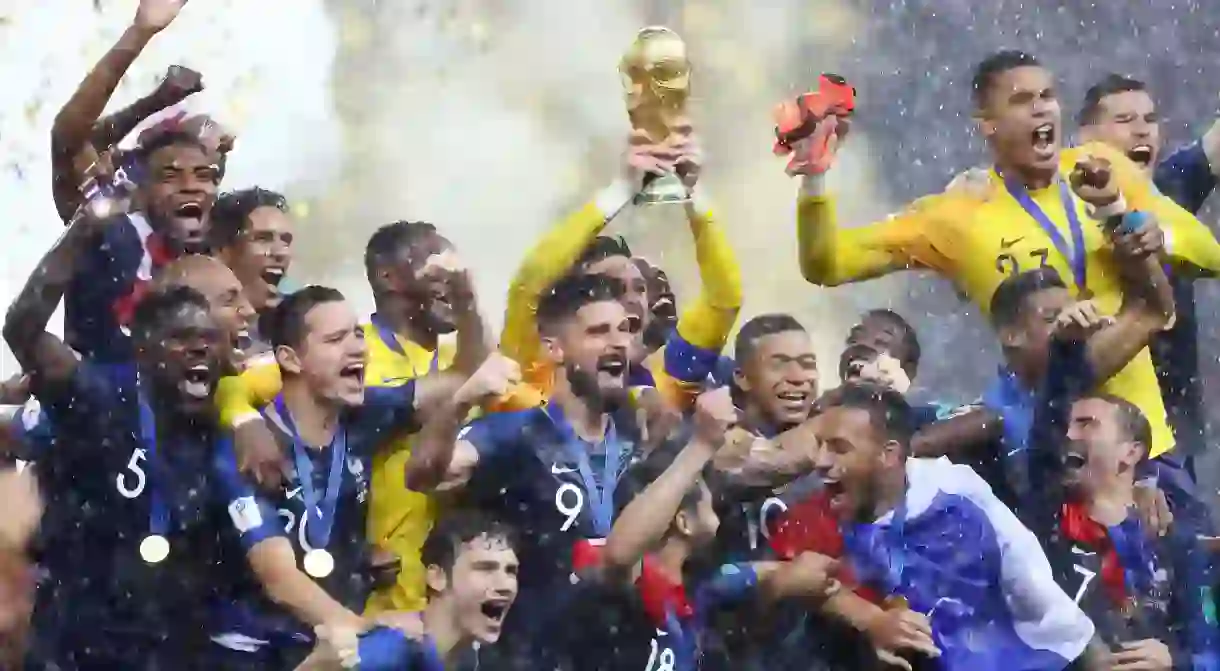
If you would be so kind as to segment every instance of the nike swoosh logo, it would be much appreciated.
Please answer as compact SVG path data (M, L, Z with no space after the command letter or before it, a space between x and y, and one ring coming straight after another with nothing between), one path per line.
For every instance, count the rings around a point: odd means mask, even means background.
M575 472L578 469L566 467L562 467L557 464L553 464L551 468L552 474L557 475Z
M1086 551L1078 547L1072 547L1072 553L1087 556L1092 556L1097 553Z
M1023 240L1025 236L1021 236L1012 240L1011 241L1003 238L1000 239L1001 248L1005 249L1009 248Z
M291 499L297 496L300 492L303 487L299 487L289 490L287 490L286 494L286 498Z

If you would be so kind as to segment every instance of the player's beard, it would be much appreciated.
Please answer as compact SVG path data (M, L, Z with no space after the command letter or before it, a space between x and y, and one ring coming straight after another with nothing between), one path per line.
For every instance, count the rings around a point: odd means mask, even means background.
M612 397L602 392L597 379L598 371L588 371L571 364L565 364L565 373L574 394L592 408L608 411L616 406L620 399Z

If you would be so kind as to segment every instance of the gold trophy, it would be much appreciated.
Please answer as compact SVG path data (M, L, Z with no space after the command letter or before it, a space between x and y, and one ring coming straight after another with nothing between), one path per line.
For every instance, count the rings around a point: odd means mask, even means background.
M652 143L658 144L668 139L674 134L677 124L686 118L686 105L690 91L690 65L685 44L677 33L665 27L655 26L640 30L631 46L621 60L619 67L625 90L628 115L632 127L645 132ZM643 190L636 196L636 202L641 204L678 203L690 200L688 190L677 174L673 172L646 178Z

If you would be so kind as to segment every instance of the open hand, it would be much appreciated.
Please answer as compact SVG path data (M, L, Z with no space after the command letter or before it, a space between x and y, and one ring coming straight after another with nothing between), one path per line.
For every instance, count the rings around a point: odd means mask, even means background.
M187 2L187 0L141 0L133 23L136 27L152 33L160 32L173 22Z

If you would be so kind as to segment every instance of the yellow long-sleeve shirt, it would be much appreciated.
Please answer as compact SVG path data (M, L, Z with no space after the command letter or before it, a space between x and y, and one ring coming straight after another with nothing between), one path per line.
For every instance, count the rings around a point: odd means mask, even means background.
M686 206L703 288L697 299L682 311L677 324L678 343L671 353L661 352L645 361L652 381L665 399L676 407L687 407L692 401L715 358L724 346L742 304L741 272L735 256L724 232L708 211L693 204ZM539 404L549 396L554 374L551 364L542 354L535 316L540 296L573 267L581 255L624 204L612 198L599 198L572 214L544 236L527 255L510 286L500 350L521 365L524 382L536 390Z
M838 228L832 197L802 197L798 204L798 243L802 274L812 283L831 286L872 278L902 269L931 269L946 277L986 313L995 289L1009 275L1043 266L1054 267L1067 283L1075 280L1069 260L1057 249L1050 237L1005 189L999 176L992 172L990 193L984 196L953 192L923 197L884 221L850 229ZM1129 208L1154 213L1166 233L1166 248L1175 263L1186 264L1212 274L1220 271L1220 245L1202 223L1169 199L1154 192L1147 177L1124 155L1104 145L1092 144L1063 151L1060 161L1061 174L1067 175L1079 159L1088 154L1108 158ZM1147 348L1104 385L1104 389L1138 405L1153 425L1153 456L1171 449L1174 443L1149 352ZM1083 201L1072 199L1083 228L1087 287L1102 310L1114 313L1121 307L1122 289L1100 225L1088 216ZM1068 242L1072 239L1057 185L1028 193Z

